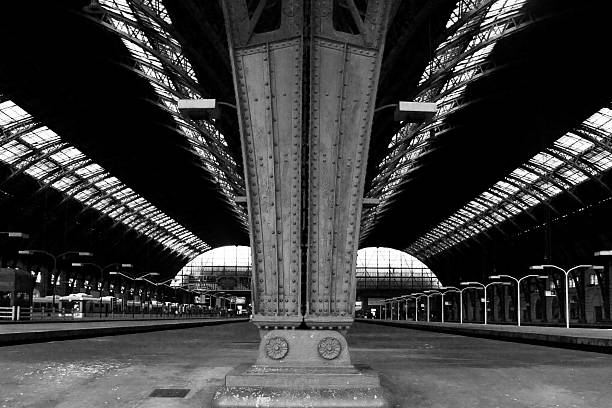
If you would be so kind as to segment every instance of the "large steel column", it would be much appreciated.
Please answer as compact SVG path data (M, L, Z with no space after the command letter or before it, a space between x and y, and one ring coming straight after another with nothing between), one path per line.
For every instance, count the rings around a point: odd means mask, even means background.
M357 7L353 1L314 1L284 0L270 1L222 0L234 77L246 181L253 263L253 321L261 330L262 339L256 364L239 368L227 377L225 387L215 396L214 406L246 406L264 394L269 398L266 406L295 406L296 397L308 399L310 406L354 406L354 396L360 396L359 406L388 406L376 375L368 371L361 371L352 366L343 332L352 324L355 299L355 268L369 139L385 35L394 1L372 0Z
M307 312L305 318L306 323L320 328L346 326L352 324L355 299L355 270L368 148L378 80L389 11L393 1L369 1L365 17L354 16L355 25L359 28L361 34L350 34L335 30L333 23L332 1L312 1L312 12L310 68L310 104L308 206L309 210L308 223Z
M301 1L284 1L280 26L276 31L258 34L254 32L258 20L256 16L250 17L245 1L223 1L235 80L246 182L253 266L252 278L254 322L262 327L295 327L301 324L301 180L302 130L302 104L303 45Z

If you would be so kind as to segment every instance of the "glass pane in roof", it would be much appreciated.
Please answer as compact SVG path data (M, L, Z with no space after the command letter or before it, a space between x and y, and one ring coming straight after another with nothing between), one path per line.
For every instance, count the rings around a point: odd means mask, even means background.
M612 133L612 111L607 108L603 108L587 119L585 122L589 125L602 130L608 133Z
M84 155L77 149L73 147L67 147L54 154L50 156L50 158L60 163L60 164L64 164L69 163L75 160L75 159L84 157Z
M534 196L530 194L521 193L518 195L520 198L520 200L528 204L530 205L528 206L533 206L539 203L539 200L534 197Z
M544 181L544 182L539 183L537 184L538 188L544 190L548 196L552 197L562 192L562 190L549 182Z
M516 168L510 175L510 176L520 180L528 184L532 183L540 177L536 174L532 172L528 171L523 168ZM513 183L509 183L507 184L514 185ZM514 186L517 190L518 190L518 187Z
M21 137L22 140L32 145L37 148L42 148L47 145L51 143L58 142L60 139L58 135L54 132L45 126L42 126L24 134Z
M550 171L560 167L563 163L561 160L551 155L546 152L539 153L530 160L535 163L546 168Z
M75 170L75 173L83 177L87 178L93 174L96 174L103 170L102 169L98 164L92 163L88 165Z
M564 148L576 154L579 154L592 147L593 143L582 138L572 133L568 133L553 143L557 146Z
M596 149L586 156L587 160L595 165L602 172L612 167L612 155L610 152L600 149Z
M28 147L24 145L17 140L13 140L1 146L0 147L0 160L10 164L14 163L20 159L29 152L31 151Z
M503 180L496 183L496 187L500 188L499 189L504 191L509 195L515 194L519 189L519 188L512 184L508 183L504 180Z
M582 172L572 167L567 166L562 169L558 172L559 175L569 182L575 185L587 179L589 177Z
M96 190L95 190L91 188L87 188L87 189L82 190L75 195L75 199L76 198L81 201L84 201L96 193Z
M38 179L41 179L49 173L58 169L58 167L52 162L48 160L40 160L26 170L24 172Z
M72 176L68 176L60 179L53 183L52 186L53 187L61 191L64 191L68 189L75 184L79 182L79 178Z
M0 126L5 126L29 117L28 113L15 104L11 100L0 103Z
M481 196L486 200L493 203L498 203L502 201L502 197L501 199L499 196L492 194L488 191L484 191Z

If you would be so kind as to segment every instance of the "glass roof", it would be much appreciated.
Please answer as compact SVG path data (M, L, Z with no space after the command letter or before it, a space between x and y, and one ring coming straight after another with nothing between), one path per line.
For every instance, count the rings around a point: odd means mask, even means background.
M241 175L236 172L237 164L228 151L225 137L212 124L202 120L196 122L183 117L178 112L177 104L179 99L199 99L203 97L198 90L198 81L193 68L189 61L184 55L180 44L172 34L172 22L168 13L161 1L155 0L132 1L128 0L99 0L106 12L106 27L117 33L137 64L138 70L151 84L160 100L160 104L173 116L178 129L189 141L193 149L202 160L208 171L212 174L222 193L226 195L234 211L246 227L247 219L245 210L235 203L235 195L244 195L244 182Z
M252 265L251 250L249 246L225 246L212 249L198 255L185 265L185 270L186 272L188 267L197 266L234 266L249 267Z
M379 276L384 275L389 276L398 275L428 278L432 279L433 287L441 287L440 283L434 273L423 263L416 258L402 251L384 247L368 247L358 250L357 255L356 273L357 277L366 276Z
M537 154L526 163L513 171L507 176L447 219L418 239L407 248L408 252L429 257L449 248L519 214L564 192L571 194L571 189L586 180L595 178L612 167L612 148L610 144L612 140L612 111L606 107L591 116L575 129L564 135L554 142L553 146ZM483 219L493 220L493 225L488 225ZM459 218L456 214L469 215Z
M399 274L406 275L406 271L410 271L411 275L415 277L432 278L434 287L440 287L438 279L428 267L416 258L404 252L390 248L378 247L361 248L357 253L357 276L376 275L380 274L389 275ZM177 275L174 282L178 284L185 281L183 277L199 271L199 268L210 267L251 267L252 263L250 246L225 246L206 251L192 259Z
M180 255L189 257L208 249L208 245L132 190L97 164L93 162L76 148L62 141L60 136L45 126L35 121L33 117L13 102L9 100L0 104L0 160L14 168L15 174L24 173L36 178L43 188L51 187L83 203L86 207L90 207L152 239Z
M434 55L422 75L419 84L419 90L414 100L425 102L436 102L439 110L430 122L417 124L411 123L407 124L393 137L388 147L390 153L379 163L377 176L373 178L372 186L365 196L380 199L378 205L364 212L363 227L363 236L372 228L377 214L383 212L402 181L408 178L411 171L417 168L415 160L430 149L430 135L438 135L446 131L444 122L445 117L463 104L462 96L468 84L490 69L488 58L498 40L515 32L531 22L528 18L517 19L525 0L460 0L447 23L447 38L439 44Z

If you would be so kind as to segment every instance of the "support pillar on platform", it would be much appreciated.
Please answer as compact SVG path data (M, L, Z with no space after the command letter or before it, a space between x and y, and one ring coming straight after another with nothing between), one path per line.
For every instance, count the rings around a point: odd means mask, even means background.
M385 36L395 2L378 0L338 7L331 1L279 0L279 7L266 7L264 0L252 8L243 0L222 0L234 78L243 154L253 269L253 322L260 329L261 341L256 363L239 367L229 374L212 401L214 407L299 407L389 407L376 373L352 365L345 334L352 324L355 301L355 269L369 140ZM355 24L335 26L336 22L351 19Z

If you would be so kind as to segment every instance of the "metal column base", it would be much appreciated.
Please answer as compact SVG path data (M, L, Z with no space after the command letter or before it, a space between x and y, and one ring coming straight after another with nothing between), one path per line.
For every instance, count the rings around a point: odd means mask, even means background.
M378 374L366 367L356 367L351 364L346 341L340 333L332 330L272 330L263 335L256 364L252 365L248 364L237 367L225 377L225 385L219 388L214 396L212 406L221 408L248 407L355 407L377 407L386 408L391 406L381 387Z

